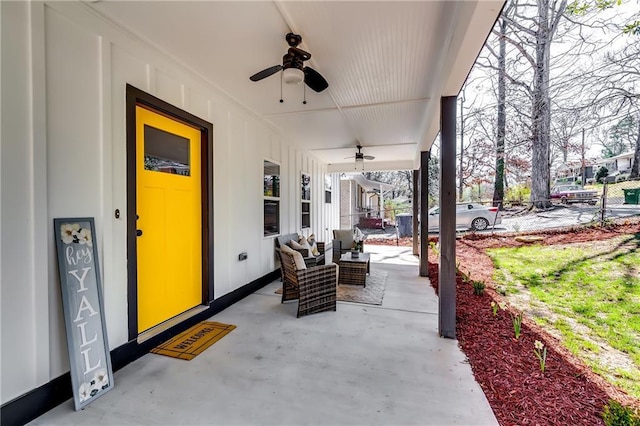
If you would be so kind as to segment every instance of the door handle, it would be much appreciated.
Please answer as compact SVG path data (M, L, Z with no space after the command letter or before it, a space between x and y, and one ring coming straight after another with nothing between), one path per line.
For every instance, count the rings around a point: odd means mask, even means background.
M136 232L136 236L140 237L141 236L143 235L143 231L139 229L137 229Z

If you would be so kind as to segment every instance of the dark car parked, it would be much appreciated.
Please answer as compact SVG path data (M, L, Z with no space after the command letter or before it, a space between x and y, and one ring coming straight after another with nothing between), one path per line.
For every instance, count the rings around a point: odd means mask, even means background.
M598 192L594 190L586 190L577 185L560 185L552 188L551 191L551 198L558 200L563 204L578 203L587 203L594 206L598 200Z

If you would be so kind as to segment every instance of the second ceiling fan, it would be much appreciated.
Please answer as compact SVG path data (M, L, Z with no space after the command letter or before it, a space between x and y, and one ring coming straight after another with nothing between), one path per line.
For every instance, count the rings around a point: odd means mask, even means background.
M366 155L360 151L364 148L359 144L356 145L357 151L354 156L346 157L345 159L355 158L355 161L358 162L365 160L374 160L375 158L376 157L370 155Z

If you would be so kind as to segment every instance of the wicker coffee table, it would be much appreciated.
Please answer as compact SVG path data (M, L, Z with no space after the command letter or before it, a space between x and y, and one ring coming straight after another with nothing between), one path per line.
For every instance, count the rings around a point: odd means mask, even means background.
M366 286L366 276L369 271L370 265L370 255L367 253L359 253L359 257L352 257L352 254L349 252L342 255L339 260L338 283L340 285L346 284L347 285L359 285Z

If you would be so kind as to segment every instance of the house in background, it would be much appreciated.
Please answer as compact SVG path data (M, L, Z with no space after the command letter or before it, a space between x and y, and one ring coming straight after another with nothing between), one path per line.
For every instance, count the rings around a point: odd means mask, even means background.
M345 174L340 180L340 229L352 229L356 226L363 228L371 228L382 229L389 224L389 220L385 218L384 209L384 192L394 189L392 185L367 179L361 174Z
M573 161L569 161L558 166L555 172L555 176L554 183L556 184L573 183L582 179L582 160L575 160ZM585 179L592 179L594 176L594 162L590 160L586 160L584 169Z
M629 151L613 157L596 160L596 171L601 167L606 167L608 171L608 175L614 177L621 174L625 174L630 172L633 164L634 151Z

